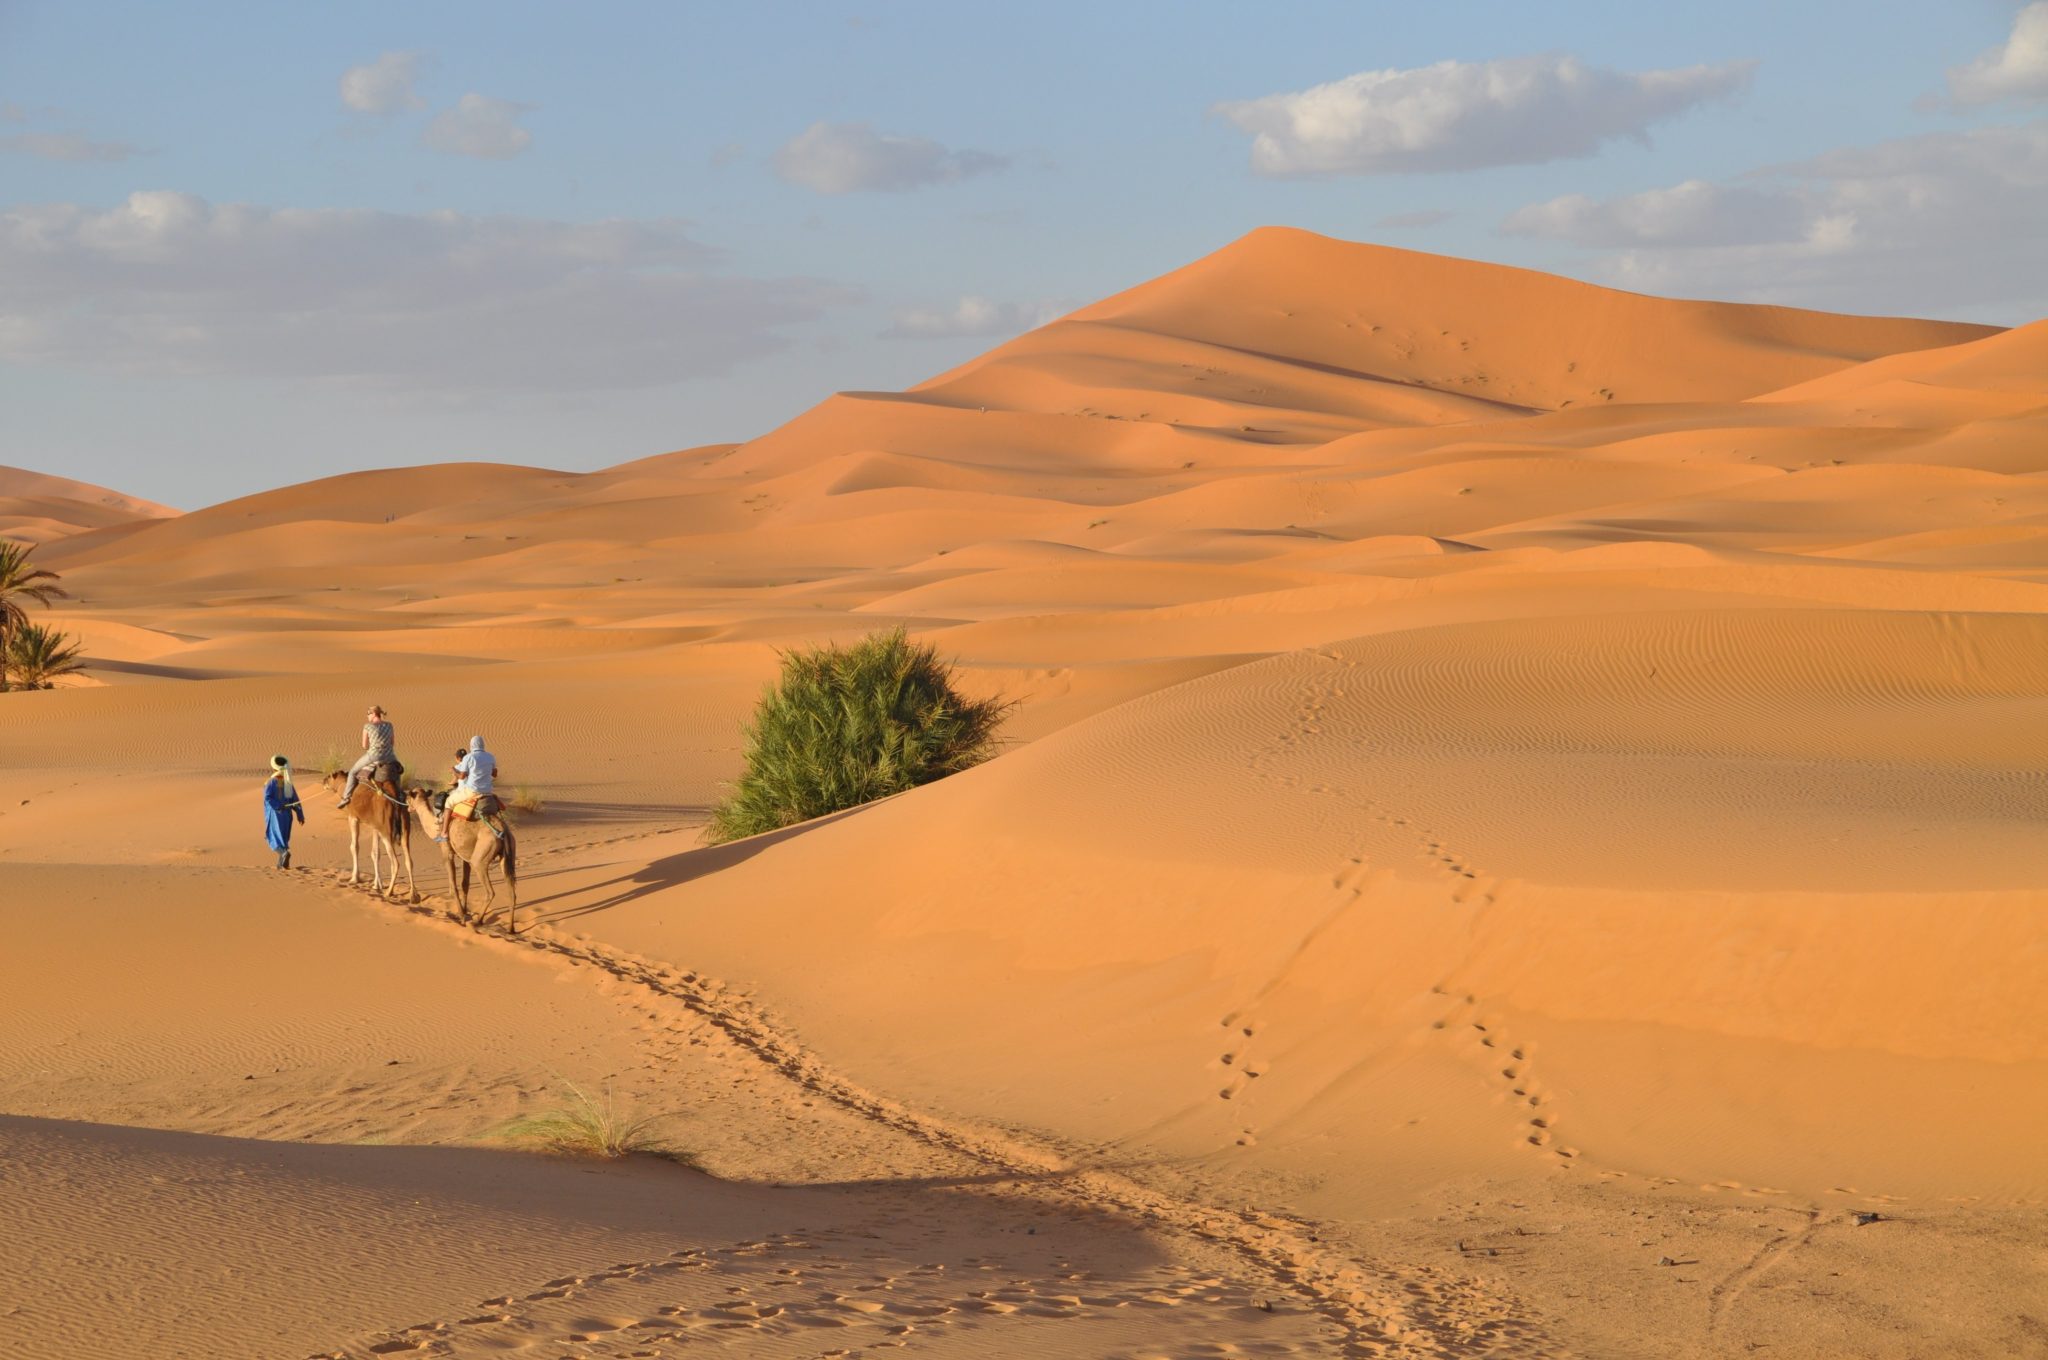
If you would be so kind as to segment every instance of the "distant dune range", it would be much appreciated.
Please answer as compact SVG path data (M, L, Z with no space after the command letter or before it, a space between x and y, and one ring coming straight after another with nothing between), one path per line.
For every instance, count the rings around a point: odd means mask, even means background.
M86 638L99 684L0 702L0 866L119 864L264 892L248 808L269 753L345 754L366 701L389 706L416 766L478 731L557 808L532 826L537 937L698 973L746 994L833 1080L1078 1167L1109 1167L1177 1203L1305 1216L1317 1243L1287 1269L1364 1354L1740 1354L1752 1342L1871 1355L2023 1353L2031 1343L2012 1300L2048 1283L2048 1158L2048 477L2048 322L2012 329L1638 297L1539 274L1266 229L1184 269L1076 312L904 393L841 393L752 442L690 449L585 475L473 463L348 474L180 513L73 483L0 469L0 533L29 537L76 597L52 617ZM1021 698L1013 750L971 773L791 834L703 851L694 827L740 763L739 726L781 647L901 624L960 659L974 685ZM191 1096L161 1126L290 1137L291 1121L241 1124ZM50 959L5 982L64 1012L80 970ZM0 1110L117 1123L85 1093L31 1109L14 1085ZM183 936L160 912L134 930L174 955ZM459 994L485 1015L515 1003L477 982ZM1913 1232L1856 1227L1855 1212L1917 1220Z

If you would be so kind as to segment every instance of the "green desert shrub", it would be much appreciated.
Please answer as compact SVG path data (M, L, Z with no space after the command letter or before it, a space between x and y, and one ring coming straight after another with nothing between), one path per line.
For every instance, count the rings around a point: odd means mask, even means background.
M0 657L0 665L9 677L12 687L27 690L53 689L57 680L82 673L86 668L81 656L81 645L67 633L24 622L16 627L6 641L4 657Z
M747 728L746 770L711 817L711 839L724 842L785 827L925 784L978 764L994 753L999 726L1013 705L1000 699L968 699L954 688L951 669L930 645L912 644L901 629L867 637L849 647L829 646L784 653L780 680L764 693Z

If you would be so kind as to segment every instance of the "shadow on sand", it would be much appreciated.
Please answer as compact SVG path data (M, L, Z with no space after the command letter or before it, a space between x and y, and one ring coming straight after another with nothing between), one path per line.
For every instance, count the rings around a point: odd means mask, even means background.
M780 830L721 845L697 848L655 860L635 870L585 889L567 890L522 903L521 910L536 909L532 924L551 924L624 906L649 895L703 878L744 862L776 846L856 815L875 804L870 803ZM595 900L546 912L546 904L593 891L603 894Z

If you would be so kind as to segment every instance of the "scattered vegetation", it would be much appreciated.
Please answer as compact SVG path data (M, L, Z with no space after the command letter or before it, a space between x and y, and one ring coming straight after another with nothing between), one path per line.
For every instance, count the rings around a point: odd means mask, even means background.
M80 657L80 645L67 634L33 624L24 623L16 628L8 639L4 658L0 658L0 669L8 673L12 687L27 690L45 690L54 688L57 679L81 673L86 667Z
M36 567L31 560L34 545L0 539L0 693L9 689L17 635L29 626L26 607L30 602L46 606L54 599L66 597L55 572ZM28 685L27 688L46 688L42 685ZM81 668L73 665L68 674ZM63 634L57 636L60 646Z
M980 763L996 752L998 728L1014 704L1000 699L966 699L953 687L951 669L930 645L913 644L901 629L866 637L850 647L830 646L784 653L780 681L764 693L747 728L746 771L712 815L710 833L714 842L726 842L788 826L923 785Z
M546 805L544 796L534 787L519 784L500 797L507 810L521 815L536 816L544 813Z
M687 1165L695 1165L692 1157L670 1146L654 1135L653 1128L667 1115L629 1116L619 1109L613 1089L608 1083L600 1100L572 1082L562 1082L570 1100L565 1105L511 1121L499 1130L500 1135L513 1141L531 1143L563 1155L613 1160L637 1153L658 1156Z

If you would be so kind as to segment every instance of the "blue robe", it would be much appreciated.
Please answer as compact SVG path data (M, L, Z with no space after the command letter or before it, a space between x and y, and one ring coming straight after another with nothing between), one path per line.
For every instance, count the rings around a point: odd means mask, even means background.
M306 820L303 808L296 798L287 794L285 784L275 777L265 782L264 791L265 825L267 842L272 851L281 853L289 848L294 816L301 825Z

